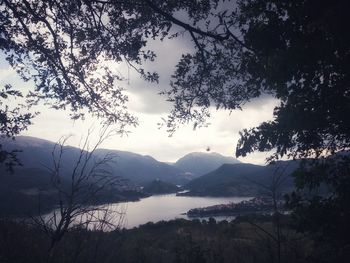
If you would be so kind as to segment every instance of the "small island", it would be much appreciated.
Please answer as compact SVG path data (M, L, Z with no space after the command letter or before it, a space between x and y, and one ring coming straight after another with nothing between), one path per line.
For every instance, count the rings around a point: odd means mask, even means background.
M270 213L274 210L273 203L273 199L266 197L257 197L247 200L237 203L222 204L205 207L201 208L197 208L191 209L186 213L188 217L198 217L221 216L234 216L242 214L257 213ZM284 202L281 200L277 200L277 207L280 211L283 207Z

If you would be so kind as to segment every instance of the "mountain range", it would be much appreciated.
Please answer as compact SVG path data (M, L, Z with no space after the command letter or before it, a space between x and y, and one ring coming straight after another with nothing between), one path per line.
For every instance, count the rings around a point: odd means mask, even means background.
M124 151L101 149L97 149L94 154L97 161L107 155L114 157L105 168L111 175L119 178L121 183L116 189L118 198L115 200L134 200L144 195L139 189L152 185L150 192L160 192L160 190L174 188L169 185L181 185L190 191L184 195L213 196L252 196L263 193L271 183L274 175L283 172L283 191L289 191L293 186L293 180L290 175L298 166L298 161L287 161L265 166L242 163L232 157L226 157L216 153L189 153L172 164L161 162L150 156ZM23 166L16 166L14 174L9 174L0 165L0 189L1 211L12 211L17 209L15 204L21 204L21 208L35 206L40 195L47 200L48 205L53 204L56 200L51 200L52 190L50 170L53 166L53 159L57 157L52 154L56 144L50 141L31 137L21 136L14 140L4 139L1 143L6 150L17 149L22 151L17 154ZM82 149L64 145L61 166L62 178L62 184L69 185L71 173Z
M107 155L114 157L108 164L108 170L114 175L127 180L130 184L144 185L152 181L157 180L182 185L188 183L190 179L210 172L218 168L223 164L228 163L238 163L239 161L231 157L226 157L216 153L191 153L179 159L176 163L170 164L158 161L150 156L125 151L101 149L95 150L95 158L100 159ZM47 173L49 169L53 167L53 150L55 146L54 142L32 137L24 136L20 136L13 140L6 140L2 142L4 148L11 150L16 149L22 150L18 153L18 157L22 165L21 170L26 169L32 169L41 170ZM77 148L69 146L64 146L63 151L61 168L63 176L68 180L72 169L77 161L81 150Z

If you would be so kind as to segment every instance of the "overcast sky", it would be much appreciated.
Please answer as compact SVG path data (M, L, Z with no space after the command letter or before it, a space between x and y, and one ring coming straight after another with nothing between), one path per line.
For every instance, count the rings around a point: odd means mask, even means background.
M156 51L158 56L156 62L146 64L146 69L158 71L161 80L158 85L148 83L140 79L136 73L131 70L127 71L127 65L113 65L129 80L121 83L125 88L129 97L128 109L140 120L137 128L130 128L131 133L126 137L113 137L104 143L103 148L115 149L129 151L151 156L161 161L172 162L190 152L204 152L209 145L212 152L217 152L227 156L234 156L235 149L239 136L239 131L245 128L253 127L264 121L272 118L273 108L278 104L275 99L268 97L259 98L245 105L242 111L212 111L212 118L208 121L212 124L207 128L193 130L191 125L180 128L171 138L164 129L159 129L158 124L169 112L171 105L162 96L158 95L159 91L167 89L169 85L170 76L181 54L191 50L191 46L184 37L173 40L167 40L161 43L153 42L148 45ZM88 128L94 125L97 131L99 121L88 116L85 121L70 121L68 111L58 111L51 109L46 106L41 105L34 109L42 112L34 119L34 123L22 135L33 136L53 141L57 141L62 136L73 135L69 142L72 146L77 146L81 137L85 135ZM21 82L15 73L1 56L0 61L0 85L11 82L14 86L29 87L34 84ZM244 158L238 158L242 161L259 164L265 163L266 153L256 153Z

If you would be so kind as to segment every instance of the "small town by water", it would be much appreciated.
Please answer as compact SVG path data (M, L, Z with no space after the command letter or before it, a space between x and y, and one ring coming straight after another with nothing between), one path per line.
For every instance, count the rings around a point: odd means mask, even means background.
M189 218L204 217L230 216L235 216L244 214L259 213L271 213L275 209L282 209L284 203L281 199L276 201L276 208L274 207L273 200L268 197L255 197L248 200L244 200L238 203L233 203L233 202L226 204L220 204L211 206L196 208L191 209L186 213Z

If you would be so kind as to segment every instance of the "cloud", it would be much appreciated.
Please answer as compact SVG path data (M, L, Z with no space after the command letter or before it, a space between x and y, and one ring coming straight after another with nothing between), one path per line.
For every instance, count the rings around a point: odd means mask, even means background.
M16 76L16 71L11 68L11 67L7 65L3 62L4 63L0 63L0 83L3 84L4 84L10 80L15 76Z
M252 108L235 113L230 114L226 111L218 111L213 113L210 127L193 130L192 125L183 126L170 138L164 129L159 129L157 125L165 115L161 114L137 113L140 120L140 123L138 127L130 129L131 133L127 136L120 137L118 136L113 137L101 146L104 148L130 151L146 155L150 155L161 161L175 161L187 153L197 151L204 152L209 145L212 152L217 152L229 156L234 156L237 142L239 138L238 130L255 126L265 118L271 118L272 114L273 104L266 106L264 110ZM99 120L89 117L84 121L79 120L74 122L69 119L69 112L65 111L58 111L51 109L44 109L38 117L34 119L34 124L23 134L56 141L62 136L73 134L74 136L68 143L73 146L78 146L82 135L86 135L88 129L95 123L95 130L98 131ZM265 153L258 153L240 159L241 161L262 164L264 163L267 156Z
M142 66L146 71L159 73L159 84L154 83L150 83L140 78L140 75L133 69L124 65L119 69L128 80L122 84L128 90L129 100L129 106L133 111L141 113L157 114L168 113L171 107L170 103L166 102L166 97L158 95L160 92L169 89L170 81L170 77L174 71L176 65L180 59L182 54L192 51L192 46L188 39L181 37L173 39L166 39L163 41L150 41L147 47L153 50L157 55L155 62L147 62Z
M232 112L220 110L213 110L210 127L193 130L192 125L183 126L170 138L164 129L158 129L158 124L169 112L172 105L162 96L158 95L159 92L169 88L170 77L182 53L190 52L192 47L187 38L177 38L173 40L153 41L148 45L159 55L155 62L148 62L143 66L146 70L159 72L160 78L159 85L143 81L136 72L125 64L110 64L114 69L124 76L125 80L118 83L126 89L125 93L129 96L128 109L140 119L140 125L132 129L129 137L113 137L104 144L104 148L124 150L152 156L161 161L175 161L190 152L203 151L209 146L213 152L217 152L229 156L234 156L240 130L256 126L263 121L272 119L273 108L279 103L272 96L264 95L245 104L242 111L237 110ZM87 115L85 122L80 120L73 122L69 117L69 111L57 111L42 105L36 109L42 113L34 119L34 124L22 135L28 135L50 140L55 142L62 136L71 134L76 135L68 142L74 146L78 146L81 138L94 123L97 131L99 121ZM0 63L0 75L2 79L11 80L27 89L33 87L33 83L24 83L7 67ZM240 159L245 162L263 164L268 154L264 153L256 153Z
M226 111L219 111L214 117L216 121L215 125L218 133L222 135L236 133L246 128L248 129L257 126L261 123L265 121L272 120L273 116L273 109L278 105L279 101L272 97L265 97L261 98L257 98L248 103L243 106L242 110ZM224 115L229 115L228 117Z

